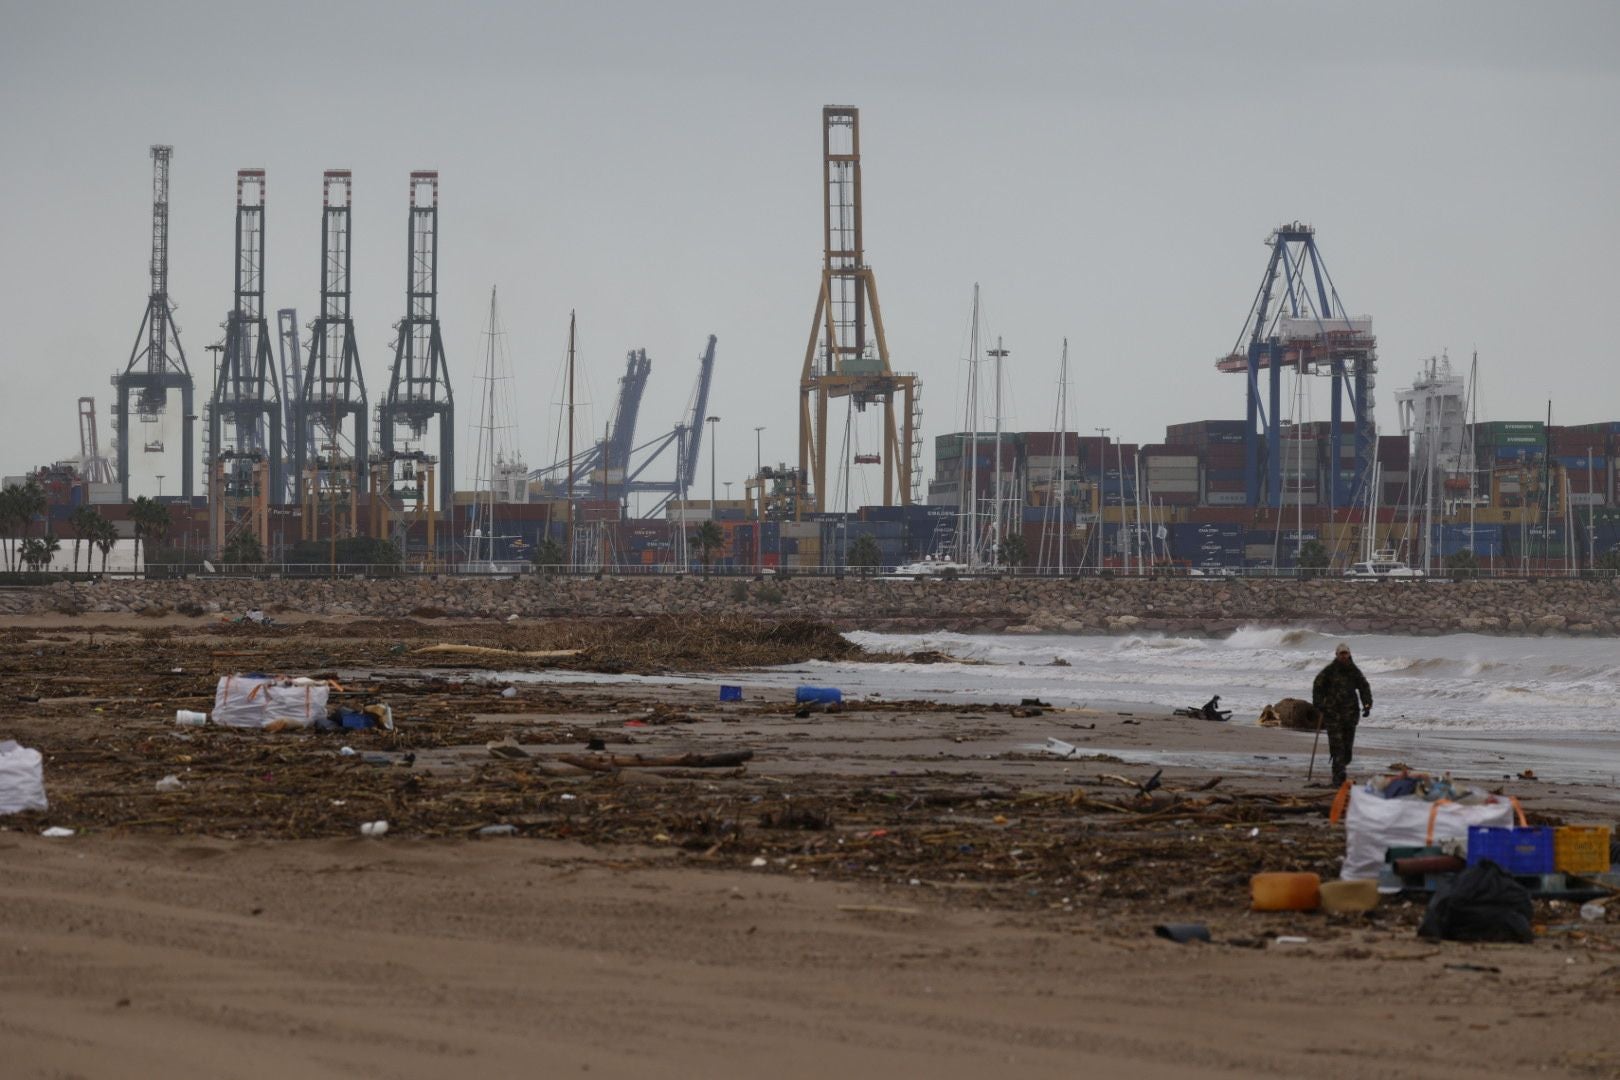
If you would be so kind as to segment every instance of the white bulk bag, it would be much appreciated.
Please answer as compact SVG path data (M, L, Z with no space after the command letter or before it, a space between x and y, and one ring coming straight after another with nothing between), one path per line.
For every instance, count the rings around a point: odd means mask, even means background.
M1469 826L1514 826L1517 806L1505 798L1477 804L1467 804L1441 800L1432 803L1416 795L1386 799L1362 786L1350 788L1344 819L1346 830L1346 854L1341 871L1342 879L1370 879L1379 877L1388 847L1428 846L1456 839L1466 843Z
M32 810L47 810L48 806L43 781L42 755L36 750L22 747L13 740L0 741L0 815Z
M307 727L326 714L329 689L329 683L305 678L291 679L284 676L238 675L223 676L217 684L213 720L218 725L246 728L285 727Z

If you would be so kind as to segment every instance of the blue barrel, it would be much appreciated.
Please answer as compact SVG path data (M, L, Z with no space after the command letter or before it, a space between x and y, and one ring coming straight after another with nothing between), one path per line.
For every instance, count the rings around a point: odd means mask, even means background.
M795 701L799 704L838 704L842 702L842 693L838 688L807 686L797 687Z

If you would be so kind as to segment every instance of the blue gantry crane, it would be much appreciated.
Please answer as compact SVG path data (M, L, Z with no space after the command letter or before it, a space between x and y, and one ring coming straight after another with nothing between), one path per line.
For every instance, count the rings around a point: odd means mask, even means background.
M1373 394L1376 369L1376 344L1370 316L1348 316L1319 252L1313 228L1296 221L1275 229L1266 242L1271 254L1247 320L1233 351L1216 362L1218 370L1246 374L1245 489L1248 506L1282 504L1281 379L1284 368L1331 377L1331 465L1328 491L1332 506L1347 506L1362 498L1371 477L1376 441ZM1348 483L1341 469L1343 408L1347 400L1353 417L1354 467ZM1259 372L1268 372L1268 388L1263 400Z
M640 407L652 367L644 349L629 351L613 415L603 439L573 456L574 497L627 499L631 493L653 493L661 496L649 510L647 516L659 516L670 499L689 488L696 475L715 358L716 336L710 335L699 361L699 373L687 407L684 421L665 434L638 445L634 441ZM570 463L566 458L529 474L529 478L558 491L567 484L562 478L570 473ZM675 476L668 480L643 479L645 472L673 448L676 461Z

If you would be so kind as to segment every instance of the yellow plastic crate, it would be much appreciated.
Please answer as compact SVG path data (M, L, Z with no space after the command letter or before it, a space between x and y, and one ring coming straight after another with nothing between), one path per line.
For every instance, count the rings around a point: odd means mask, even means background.
M1554 830L1554 863L1556 871L1578 874L1606 873L1611 867L1610 852L1611 829L1604 826L1560 826Z

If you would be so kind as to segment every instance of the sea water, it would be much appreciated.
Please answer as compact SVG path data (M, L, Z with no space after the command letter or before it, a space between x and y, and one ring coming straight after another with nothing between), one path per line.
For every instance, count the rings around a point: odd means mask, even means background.
M1138 703L1165 707L1198 706L1217 693L1239 721L1253 721L1263 706L1288 696L1310 699L1313 679L1341 641L1349 645L1374 694L1375 708L1363 726L1481 731L1610 732L1620 729L1620 644L1608 639L1472 635L1337 635L1310 630L1244 628L1224 637L1188 637L1154 634L1107 636L853 632L848 637L872 652L907 653L935 649L967 663L806 664L797 668L848 692L986 702L1036 697L1058 705Z
M1375 709L1361 724L1357 757L1377 767L1398 759L1479 779L1505 780L1528 768L1545 781L1614 785L1620 773L1620 651L1614 640L1554 637L1342 635L1303 629L1247 628L1219 637L852 632L846 636L875 654L945 653L956 660L941 663L821 661L724 675L698 672L652 676L558 671L497 673L503 681L715 684L744 683L746 697L790 695L799 683L839 687L846 699L923 700L979 706L1035 698L1053 705L1132 710L1143 716L1198 704L1219 693L1235 724L1253 724L1263 706L1289 696L1310 699L1312 681L1340 641L1349 644L1374 693ZM1260 773L1305 769L1313 741L1309 733L1283 732L1269 753L1117 745L1086 740L1085 753L1110 752L1126 762ZM1040 753L1046 737L1075 738L1071 728L1048 717L1019 721L1000 748L981 743L983 752Z
M1014 704L1027 697L1062 706L1197 707L1217 693L1236 722L1253 723L1263 706L1289 696L1310 699L1313 679L1341 641L1349 644L1374 693L1375 707L1362 729L1579 735L1620 732L1620 644L1611 639L1472 635L1339 635L1308 629L1245 628L1223 637L1064 635L851 632L845 636L875 654L944 653L960 662L812 662L751 672L745 679L733 674L609 675L583 672L497 673L502 680L564 682L747 683L752 687L790 687L802 683L839 687L846 696Z

